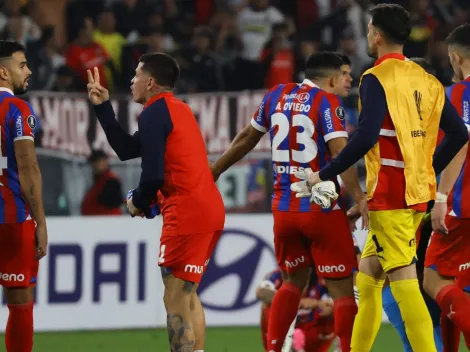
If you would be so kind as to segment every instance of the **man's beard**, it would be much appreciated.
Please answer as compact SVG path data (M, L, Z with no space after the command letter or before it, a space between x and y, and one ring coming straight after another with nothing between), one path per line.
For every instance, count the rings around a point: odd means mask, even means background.
M367 49L367 53L370 58L376 59L378 58L377 55L377 51L374 51L373 48L368 47Z
M27 89L22 86L20 87L14 87L14 90L13 91L15 95L22 95L26 93L27 91Z

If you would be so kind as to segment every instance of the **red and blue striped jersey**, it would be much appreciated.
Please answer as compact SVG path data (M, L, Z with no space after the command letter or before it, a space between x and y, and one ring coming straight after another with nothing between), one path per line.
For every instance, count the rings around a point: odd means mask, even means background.
M298 212L321 211L320 206L310 203L308 198L298 199L290 189L291 184L300 181L293 175L298 169L310 168L314 171L318 171L328 162L330 158L327 142L335 138L348 138L345 126L345 110L339 98L335 95L322 90L309 80L305 80L300 84L293 83L277 85L266 94L251 121L253 127L263 133L270 132L274 181L274 190L272 200L272 210ZM325 211L340 209L336 203Z
M449 198L448 203L450 210L450 215L460 218L470 218L470 202L467 200L470 199L470 149L467 153L466 160L455 184L451 196ZM470 132L470 77L467 77L465 80L455 84L448 91L449 98L463 120L469 132Z
M0 224L11 223L21 223L30 218L30 210L21 190L16 159L14 149L14 142L20 140L29 139L34 141L34 131L36 127L36 117L30 104L14 96L10 90L5 88L0 88L0 124L1 144L0 149L1 153L0 158Z

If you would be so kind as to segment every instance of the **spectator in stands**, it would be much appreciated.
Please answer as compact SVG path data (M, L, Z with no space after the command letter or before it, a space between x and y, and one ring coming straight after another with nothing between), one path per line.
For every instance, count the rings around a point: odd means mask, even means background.
M354 37L354 33L351 29L347 29L342 35L339 42L339 48L338 52L348 57L351 63L353 83L356 87L359 83L359 79L363 72L362 69L365 62L372 61L368 57L366 52L361 53L358 51L357 42Z
M57 92L75 92L80 91L84 87L78 87L77 81L77 77L74 72L70 67L64 65L58 68L55 81L53 86L50 90Z
M121 65L122 47L126 44L126 40L121 34L116 31L116 20L113 12L109 9L105 9L99 16L97 29L94 31L93 36L94 41L102 46L106 51L110 58L118 76L116 77L120 77L121 69ZM119 82L113 82L113 72L107 67L105 67L106 79L108 83L108 87L114 87L115 83L119 85Z
M448 46L445 40L447 36L447 31L439 31L435 33L435 40L434 51L431 58L431 63L434 68L436 72L436 76L439 80L444 86L449 86L453 84L452 77L453 79L453 72L452 68L449 63L448 50Z
M183 56L189 65L187 71L182 74L187 77L183 77L190 81L194 86L194 92L215 92L223 89L223 81L221 65L213 50L214 35L209 27L200 27L195 29L193 41L191 48L188 51L184 50Z
M87 192L82 202L81 211L83 216L114 215L121 215L124 202L124 198L122 190L121 182L117 175L110 170L108 159L105 153L100 150L94 150L89 159L93 173L93 185Z
M272 36L269 42L265 46L261 54L260 60L262 65L262 70L264 78L264 88L269 89L278 84L285 84L290 82L294 79L295 65L295 57L294 52L290 45L288 38L288 26L284 23L273 24L272 32Z
M151 8L145 1L139 0L119 0L114 3L112 8L116 19L117 27L117 31L126 38L130 35L134 36L139 34L133 33L135 32L139 33L143 28L146 25L148 17L151 12Z
M65 55L67 65L72 68L77 76L80 80L84 91L88 80L86 70L94 67L98 67L103 87L109 87L109 83L106 79L104 68L108 66L113 73L113 77L117 77L117 73L109 55L103 47L93 40L93 33L94 27L92 19L88 17L83 19L82 25L74 42L70 44L66 50Z
M65 58L59 53L59 46L55 37L54 27L45 27L42 32L42 36L40 40L28 44L26 53L28 61L28 65L34 73L31 85L33 90L51 90L55 84L57 69L65 64Z
M240 89L258 89L262 87L264 82L261 72L261 65L259 61L263 47L271 36L272 26L277 23L282 23L285 19L283 14L275 7L270 5L270 0L251 0L250 5L244 8L240 13L238 19L240 32L243 48L241 59L237 65L238 71L235 76L243 77L240 85Z
M410 13L412 24L412 30L408 40L404 48L405 55L409 57L425 57L428 53L428 47L432 38L432 33L436 28L438 23L430 14L430 0L415 0L410 3Z
M8 16L6 24L3 29L3 39L11 39L25 44L30 41L38 40L41 36L41 29L32 19L32 18L24 13L26 3L18 0L8 0L7 5L7 12Z
M302 82L305 78L305 64L308 57L312 54L318 51L319 45L320 45L319 41L314 40L307 35L304 36L300 41L298 45L296 59L296 68L295 77L294 81L298 82Z
M215 15L211 24L212 29L216 35L214 51L218 55L227 63L235 60L243 48L237 23L236 13L229 8L224 8L223 10Z

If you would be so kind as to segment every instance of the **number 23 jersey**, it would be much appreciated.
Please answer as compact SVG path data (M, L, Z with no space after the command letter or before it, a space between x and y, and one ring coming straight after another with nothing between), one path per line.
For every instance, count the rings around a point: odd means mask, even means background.
M330 159L327 142L335 138L348 138L345 126L345 120L346 114L339 98L335 95L322 90L312 82L305 79L301 84L294 83L277 85L267 93L251 121L251 126L263 133L269 132L271 142L274 183L274 190L272 200L272 210L299 212L307 212L321 209L318 205L310 204L309 198L296 198L290 189L291 183L299 181L293 174L298 170L304 168L311 168L314 172L320 170ZM338 205L332 204L333 210L339 209Z

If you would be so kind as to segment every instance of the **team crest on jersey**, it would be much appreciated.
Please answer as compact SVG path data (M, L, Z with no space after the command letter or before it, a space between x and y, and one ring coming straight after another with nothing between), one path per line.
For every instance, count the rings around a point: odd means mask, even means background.
M28 126L32 129L33 129L33 131L36 126L36 119L33 115L29 115L27 119Z
M343 107L342 106L338 106L335 111L336 116L341 120L344 120L346 116L346 113Z
M307 102L310 98L310 97L309 93L299 93L301 94L297 94L296 98L299 102L303 104Z

